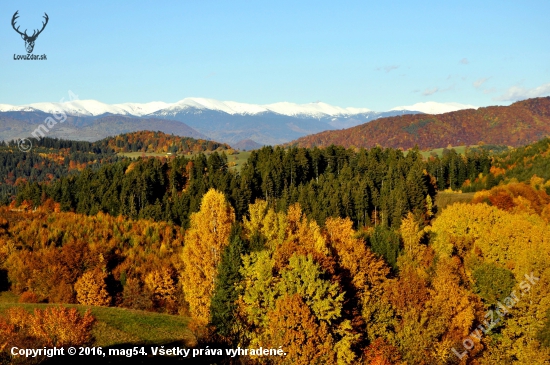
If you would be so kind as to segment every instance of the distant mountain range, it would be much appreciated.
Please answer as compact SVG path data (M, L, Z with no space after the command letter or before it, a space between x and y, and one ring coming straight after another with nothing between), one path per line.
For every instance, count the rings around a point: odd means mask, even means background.
M0 140L8 140L32 137L47 137L73 140L96 141L111 136L143 130L154 130L176 135L201 139L208 139L208 137L198 132L184 123L171 120L151 118L140 118L117 115L106 115L99 117L90 117L68 116L65 122L56 124L50 129L44 121L52 115L39 111L20 111L0 113Z
M488 144L515 146L520 146L534 142L550 135L550 96L519 101L509 106L497 106L463 110L435 115L428 114L406 115L378 119L369 123L338 131L327 131L302 137L286 145L305 147L325 147L332 144L347 147L363 147L368 148L378 146L408 149L417 145L422 149L438 148L449 146Z
M236 144L244 140L250 146L249 140L260 145L284 143L312 133L351 127L377 119L390 116L431 112L437 113L476 107L469 105L450 103L421 103L405 107L397 107L385 112L377 112L364 108L343 108L320 102L305 104L297 104L285 102L265 105L249 104L201 98L187 98L175 103L156 102L144 103L106 104L92 100L78 100L62 103L40 103L18 106L0 104L0 140L28 137L49 115L61 111L70 117L65 123L59 124L48 130L48 136L93 141L112 135L141 130L158 130L166 133L197 138L207 138L231 144Z

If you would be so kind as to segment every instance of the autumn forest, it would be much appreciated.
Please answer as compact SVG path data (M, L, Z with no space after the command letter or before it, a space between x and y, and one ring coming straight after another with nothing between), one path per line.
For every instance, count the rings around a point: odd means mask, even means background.
M20 152L14 143L0 143L0 292L17 299L6 309L0 305L0 364L15 361L7 350L13 346L38 347L94 345L98 322L86 308L105 307L188 318L187 327L194 337L180 346L225 349L284 349L285 356L213 356L206 363L231 364L346 364L384 365L397 364L548 364L550 358L550 139L515 148L478 145L460 150L450 147L437 152L379 147L265 147L251 152L244 163L235 163L237 151L222 143L171 136L158 132L136 132L91 143L44 138L29 152ZM32 312L24 305L38 306Z

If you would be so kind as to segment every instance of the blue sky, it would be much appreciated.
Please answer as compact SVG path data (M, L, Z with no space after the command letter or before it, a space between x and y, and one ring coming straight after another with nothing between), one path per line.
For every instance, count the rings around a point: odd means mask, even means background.
M162 101L174 102L190 96L262 104L284 101L299 103L320 101L339 106L365 107L378 110L428 101L465 103L480 106L502 104L529 97L550 95L550 21L550 2L546 1L417 1L211 1L15 1L3 0L0 5L0 103L15 105L46 101L57 102L71 90L82 99L94 99L107 103ZM21 30L41 27L43 12L49 13L49 23L36 42L33 54L47 54L48 61L14 61L13 54L25 54L24 42L11 27L11 17L19 9Z

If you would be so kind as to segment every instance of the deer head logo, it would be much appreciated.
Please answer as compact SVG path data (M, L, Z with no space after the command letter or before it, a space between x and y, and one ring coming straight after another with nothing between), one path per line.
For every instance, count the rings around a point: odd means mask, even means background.
M18 15L18 11L12 16L12 26L15 31L20 34L22 38L25 42L25 46L28 54L33 52L35 42L39 34L43 31L47 24L49 19L47 14L45 12L45 22L43 22L42 30L35 30L31 36L27 35L27 29L23 33L19 31L19 25L16 29L16 20L19 16Z

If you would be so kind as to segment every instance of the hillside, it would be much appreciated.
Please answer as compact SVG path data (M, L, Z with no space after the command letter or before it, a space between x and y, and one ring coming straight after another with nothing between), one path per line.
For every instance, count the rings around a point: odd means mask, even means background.
M517 179L518 181L527 182L531 180L533 176L536 176L550 182L550 138L546 138L535 143L505 152L496 157L493 163L492 173L496 176L503 175L509 179ZM545 185L550 189L550 183Z
M127 153L136 152L136 158L147 152L151 155L164 156L168 153L183 154L229 150L230 146L218 142L188 137L182 137L166 134L162 132L140 131L111 137L95 142L67 140L47 137L40 140L31 139L32 149L27 152L20 151L16 143L0 141L0 204L9 202L12 197L16 195L20 186L28 182L41 182L50 183L60 178L78 173L86 168L90 168L94 171L107 164L123 160L124 156L116 153Z
M447 146L488 144L518 146L534 142L550 135L550 97L544 97L517 102L509 106L498 106L463 110L437 115L424 114L406 115L378 119L371 122L347 129L335 131L327 131L300 138L287 145L303 147L325 147L333 144L347 147L362 147L369 148L378 145L386 147L409 149L417 145L422 149L438 148Z
M168 153L210 152L216 150L226 150L231 148L229 145L213 141L188 137L182 137L171 135L158 131L139 131L106 138L93 144L99 147L106 147L113 150L117 153L122 152Z
M178 341L182 343L192 344L194 339L187 326L190 319L184 316L125 308L105 307L94 307L72 304L63 304L68 308L77 308L82 315L89 307L93 315L97 320L93 330L94 338L93 346L120 346L128 343L141 344L157 344L172 343ZM29 303L19 302L20 297L10 292L0 292L0 315L4 315L9 308L20 307L32 313L36 309L44 309L58 306L54 304L42 303ZM147 327L147 331L142 330Z
M248 151L261 148L263 146L262 145L250 139L246 139L240 141L233 145L234 148L239 150Z

